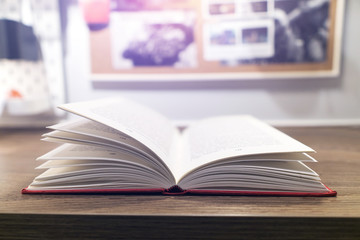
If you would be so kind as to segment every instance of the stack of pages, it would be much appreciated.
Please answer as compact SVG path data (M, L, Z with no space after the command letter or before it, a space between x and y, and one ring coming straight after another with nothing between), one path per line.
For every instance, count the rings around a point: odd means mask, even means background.
M22 193L135 193L196 194L242 195L309 196L335 196L336 192L331 190L322 183L317 173L304 164L317 161L306 153L314 152L312 149L268 125L250 116L226 116L210 118L196 122L181 131L162 115L144 106L122 98L111 98L84 102L65 104L59 107L80 117L74 120L49 127L52 131L44 135L44 140L59 143L59 147L38 158L41 164L37 169L45 169L27 188L23 189Z

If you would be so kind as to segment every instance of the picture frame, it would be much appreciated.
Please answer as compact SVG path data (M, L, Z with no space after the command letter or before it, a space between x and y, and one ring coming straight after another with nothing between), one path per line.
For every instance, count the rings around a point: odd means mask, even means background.
M237 1L231 0L173 1L169 0L155 1L138 1L132 5L126 4L127 0L118 0L109 4L109 11L104 11L103 21L86 19L90 30L89 36L91 63L91 80L96 82L113 81L137 82L207 81L277 79L328 78L339 76L340 64L343 16L345 0L302 1L250 0ZM91 16L91 6L82 7L86 16Z

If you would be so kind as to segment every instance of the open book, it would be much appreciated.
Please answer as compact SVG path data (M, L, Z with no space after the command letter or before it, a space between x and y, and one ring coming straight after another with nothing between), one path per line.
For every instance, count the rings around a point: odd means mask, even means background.
M59 143L60 146L37 159L42 164L37 168L47 170L40 174L22 193L144 193L183 194L267 195L288 196L335 196L336 192L322 184L318 174L303 163L317 161L306 153L315 152L310 148L270 126L250 116L228 116L205 119L190 125L181 131L162 115L144 106L122 98L110 98L85 102L65 104L59 107L64 110L81 116L81 118L49 127L52 131L44 135L44 140Z

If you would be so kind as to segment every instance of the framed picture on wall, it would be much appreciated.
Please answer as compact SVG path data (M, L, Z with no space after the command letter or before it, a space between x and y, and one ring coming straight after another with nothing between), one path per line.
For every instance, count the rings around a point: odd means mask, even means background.
M96 81L192 81L258 79L291 79L325 77L336 77L340 70L340 56L343 15L345 0L304 0L300 1L288 0L211 0L192 1L160 0L155 1L143 0L98 0L80 2L90 32L89 36L91 63L91 80Z

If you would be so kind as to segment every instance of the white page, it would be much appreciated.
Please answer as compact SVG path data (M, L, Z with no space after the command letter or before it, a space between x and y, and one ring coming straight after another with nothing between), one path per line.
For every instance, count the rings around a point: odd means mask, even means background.
M137 151L132 151L128 149L118 147L104 146L100 146L99 144L85 143L80 143L77 141L69 139L63 140L65 139L47 137L42 139L44 141L57 143L64 144L70 144L76 146L80 146L84 147L85 151L91 152L96 151L96 155L100 158L97 158L102 161L107 161L108 159L104 156L102 154L108 151L114 151L122 153L127 155L127 156L131 155L131 157L124 157L123 160L126 161L133 161L133 159L141 159L141 162L146 165L150 165L157 168L159 172L165 172L169 179L173 179L172 174L164 165L160 164L158 160L150 160L153 158L149 158L142 154ZM47 154L46 154L38 158L38 160L47 160L59 157L55 156L50 156ZM84 155L75 155L76 159L80 158L87 159L93 159L94 156ZM71 159L72 156L68 155L61 157L64 159ZM49 156L49 157L44 158L45 156ZM103 151L99 151L100 148ZM84 151L83 149L79 151Z
M207 119L196 123L188 128L184 133L184 151L185 155L182 167L183 174L191 170L200 166L216 160L233 157L269 153L302 152L313 152L312 149L270 126L250 116L226 116Z
M136 153L137 155L141 155L148 159L151 159L151 161L155 161L159 164L163 163L158 159L157 154L155 154L139 142L135 140L130 137L124 137L124 140L118 140L120 139L115 140L99 135L91 135L85 132L73 131L69 131L55 130L45 134L42 136L45 137L43 140L55 142L65 142L83 144L93 144L100 147L100 146L111 147L121 149L127 151Z
M205 166L190 174L185 176L179 183L179 187L192 188L193 182L198 182L200 183L208 181L214 181L214 179L220 177L223 182L229 181L229 175L236 174L240 178L249 177L254 181L263 176L272 177L277 181L286 181L286 179L295 179L300 182L313 181L320 181L319 175L299 161L254 161L256 162L249 161L245 162L234 162L230 164L225 163L213 166Z
M152 169L157 172L165 178L170 185L175 183L171 175L162 168L152 163L134 155L108 148L91 146L72 144L64 144L36 159L38 160L100 160L107 161L105 160L123 162L124 164L135 165L143 168Z
M142 175L148 175L158 179L163 183L167 183L169 182L167 178L159 173L159 171L153 169L145 166L139 166L134 164L130 164L126 162L113 160L98 160L94 159L88 160L76 160L72 159L68 160L60 159L62 160L51 160L47 161L36 168L37 169L46 169L74 167L83 167L87 168L88 167L92 168L96 170L99 168L113 168L118 170L122 170L118 172L127 173L127 172L132 173L136 172L135 171L139 172L139 178Z
M131 137L126 135L123 133L103 124L87 119L77 119L77 120L56 124L47 128L69 133L74 133L92 137L99 143L110 144L115 145L119 144L122 146L128 146L132 148L137 149L138 151L147 153L149 155L154 155L150 150L141 143ZM74 139L85 140L85 136L75 135L71 138L71 135L69 135L68 139ZM57 132L52 132L44 135L43 136L49 137L57 137L58 134L54 134ZM63 133L64 136L61 138L66 138L66 134ZM88 138L89 142L92 139Z
M109 98L107 99L97 100L84 102L65 104L59 107L65 110L104 124L132 137L142 143L150 149L171 168L174 164L173 160L171 157L174 146L174 142L178 134L177 130L170 121L160 114L146 107L128 100L120 98Z
M124 167L120 168L114 167L99 166L95 167L85 166L68 166L70 167L53 168L49 169L37 177L35 179L31 186L52 185L63 185L65 182L71 189L71 187L80 183L90 182L95 183L109 183L114 182L131 183L150 183L157 187L169 187L169 185L156 175L145 172L140 169L132 169Z

